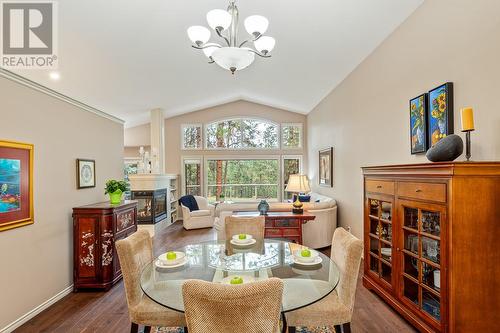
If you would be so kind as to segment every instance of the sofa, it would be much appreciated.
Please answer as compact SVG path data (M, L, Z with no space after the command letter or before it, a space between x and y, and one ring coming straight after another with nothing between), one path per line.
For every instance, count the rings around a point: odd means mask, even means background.
M315 220L309 222L303 225L303 245L316 249L330 246L333 233L337 226L337 205L334 199L315 193L311 193L311 198L310 202L304 202L303 207L305 211L316 216ZM225 239L225 218L232 215L236 211L256 211L258 203L221 203L217 205L215 213L215 227L217 231L217 235L219 240ZM291 211L292 207L292 203L280 202L270 202L270 211Z
M206 198L199 196L194 196L200 210L192 211L183 205L181 205L183 220L183 227L188 230L195 229L212 227L214 226L215 210L215 206L208 203L208 201Z

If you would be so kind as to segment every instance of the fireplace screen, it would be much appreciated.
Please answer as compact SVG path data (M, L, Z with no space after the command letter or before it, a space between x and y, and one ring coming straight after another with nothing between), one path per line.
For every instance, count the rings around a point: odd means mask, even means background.
M132 191L132 199L138 201L138 211L137 218L139 224L154 224L166 218L167 214L167 190L162 188L161 190L149 191Z

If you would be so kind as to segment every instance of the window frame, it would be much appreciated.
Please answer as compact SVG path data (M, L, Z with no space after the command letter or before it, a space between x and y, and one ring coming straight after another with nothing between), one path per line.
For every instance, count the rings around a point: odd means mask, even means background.
M303 142L304 138L303 131L303 123L282 123L281 126L280 133L280 137L281 141L280 143L283 150L294 150L303 149ZM285 145L284 134L283 132L285 127L298 127L300 132L299 133L299 146L295 147L293 147Z
M277 191L278 197L277 199L268 200L268 202L281 202L282 198L282 193L281 188L283 187L282 172L281 161L281 157L280 153L275 155L250 155L252 156L244 155L214 155L204 156L204 163L203 170L208 170L208 164L209 160L274 160L278 161L278 187ZM208 193L208 176L203 173L203 193ZM250 203L254 201L246 201L243 203ZM256 203L259 201L255 201Z
M184 123L186 124L181 124L180 138L180 142L181 150L202 150L204 146L204 127L202 123ZM184 134L184 130L189 127L193 127L200 128L200 133L201 139L200 146L196 148L186 147L185 148Z
M204 197L204 181L205 183L204 177L205 179L204 170L204 160L202 155L190 156L185 155L187 156L181 156L181 192L183 196L186 195L186 186L185 161L188 160L196 160L200 162L200 178L201 176L200 183L200 195Z
M302 174L304 169L303 162L303 155L299 154L295 154L297 155L281 155L281 171L280 169L281 177L281 192L282 197L281 200L283 203L285 196L286 192L285 191L285 178L284 176L285 168L284 164L286 159L298 159L299 161L299 173Z
M267 151L277 151L281 150L281 124L268 119L256 117L248 117L242 116L238 117L223 118L212 121L203 125L203 138L204 144L203 146L205 150L216 151L236 151L240 150L245 151L254 151L258 150ZM277 127L278 142L276 147L267 148L263 147L251 147L229 148L225 148L213 147L215 148L208 147L208 127L215 124L222 122L229 121L238 121L241 123L245 120L251 120L273 125ZM242 134L241 140L243 140L243 136Z

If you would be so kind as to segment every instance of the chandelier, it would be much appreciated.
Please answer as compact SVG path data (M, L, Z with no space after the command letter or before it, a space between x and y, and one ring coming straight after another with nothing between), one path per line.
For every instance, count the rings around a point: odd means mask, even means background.
M275 45L275 39L269 36L264 35L268 27L269 23L265 17L258 15L253 15L246 18L244 24L246 30L250 36L239 44L237 36L238 34L239 12L234 0L230 0L230 2L227 10L219 9L210 10L207 14L207 18L208 24L223 41L223 46L217 43L209 42L211 35L210 30L203 26L192 26L187 29L188 36L193 43L192 47L198 49L202 50L205 55L209 59L209 63L215 63L226 70L230 70L232 74L247 67L253 63L256 55L264 58L268 58ZM247 46L252 41L255 49Z

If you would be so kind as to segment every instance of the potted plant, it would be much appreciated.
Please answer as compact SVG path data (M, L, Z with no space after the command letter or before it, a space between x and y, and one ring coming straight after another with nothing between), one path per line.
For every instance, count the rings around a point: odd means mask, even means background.
M110 203L113 204L118 204L121 202L123 193L129 190L129 185L126 181L122 180L118 181L119 180L108 180L106 183L105 190L105 194L109 194L110 198Z

